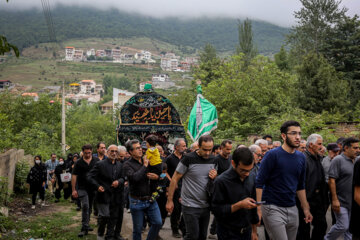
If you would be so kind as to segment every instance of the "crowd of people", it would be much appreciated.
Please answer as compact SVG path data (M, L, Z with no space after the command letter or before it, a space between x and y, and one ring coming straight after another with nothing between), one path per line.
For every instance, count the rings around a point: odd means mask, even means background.
M241 145L235 146L232 140L225 140L219 145L214 145L214 139L209 135L202 136L188 148L185 139L175 139L173 150L168 150L157 144L156 135L149 135L144 142L134 139L127 142L125 147L113 145L107 146L101 142L97 144L95 154L90 144L83 145L81 154L69 154L66 160L53 154L44 164L40 156L35 156L34 163L27 178L32 196L32 208L36 208L36 199L39 192L41 206L45 205L45 189L52 193L57 203L61 197L72 200L82 212L81 229L77 237L83 237L93 230L89 224L91 213L97 218L97 239L123 239L121 234L124 209L131 213L133 226L132 240L140 240L145 227L150 226L146 238L150 240L161 239L159 233L167 217L169 217L173 237L189 240L204 240L208 238L224 240L239 239L250 240L258 240L258 226L263 225L266 239L281 240L294 240L319 239L334 240L342 236L345 240L360 239L360 161L356 160L360 153L359 140L355 138L339 138L337 142L324 145L322 136L314 133L302 140L300 123L294 121L287 121L280 127L281 141L272 141L271 135L266 135L249 146ZM326 215L329 210L332 215L332 225L329 231ZM208 232L211 213L214 216Z

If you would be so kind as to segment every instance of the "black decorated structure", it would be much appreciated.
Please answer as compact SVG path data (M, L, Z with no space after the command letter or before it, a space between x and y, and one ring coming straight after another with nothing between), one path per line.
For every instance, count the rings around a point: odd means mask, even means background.
M164 146L174 143L175 138L185 138L185 132L179 114L171 102L163 96L155 92L149 91L151 92L139 92L128 100L123 106L120 111L119 123L117 130L118 143L124 145L130 139L136 139L143 141L148 135L153 134L157 136L161 145Z

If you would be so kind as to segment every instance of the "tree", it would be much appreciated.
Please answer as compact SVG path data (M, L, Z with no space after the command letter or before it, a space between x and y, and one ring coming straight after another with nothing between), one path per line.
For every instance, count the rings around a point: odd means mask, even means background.
M246 61L245 56L242 54L234 56L220 67L218 71L219 78L211 82L208 86L203 89L204 97L217 107L219 122L218 128L215 133L218 138L233 138L236 136L247 136L254 133L261 133L265 122L273 114L281 114L287 111L289 107L294 107L295 103L294 97L296 93L295 88L296 79L294 75L279 70L275 63L262 56L258 56L252 60L246 71L242 71Z
M289 70L288 55L286 51L283 46L282 46L279 52L274 56L276 65L282 70Z
M251 60L252 59L257 55L257 50L255 46L254 45L253 39L252 24L250 20L246 19L242 24L239 20L238 25L239 45L237 48L237 54L242 53L244 54L246 63L245 66L247 66Z
M297 89L299 89L298 98L299 105L302 109L316 113L322 113L322 111L327 111L332 113L339 112L343 112L348 106L348 85L346 81L340 78L334 67L328 63L326 59L322 55L312 52L305 56L301 65L296 68L299 79Z
M207 85L218 77L217 73L217 69L219 68L221 64L221 60L217 56L215 47L214 47L210 44L206 44L204 48L200 53L200 60L199 67L195 69L194 70L194 78L197 79L201 80L201 82L204 86L208 86Z
M295 58L299 59L299 57L304 55L311 51L319 52L324 45L327 36L333 25L337 24L344 16L347 9L343 8L339 8L341 1L333 0L300 0L303 6L300 10L295 12L294 14L297 21L297 26L293 27L290 34L288 36L288 40L291 45L293 52Z
M4 36L0 35L0 55L4 55L6 53L11 52L12 49L17 57L19 57L19 51L17 47L15 45L8 43L7 38ZM6 0L7 3L10 0Z
M326 45L323 47L322 52L329 62L329 63L333 65L337 71L343 73L345 79L348 81L350 88L351 101L352 105L356 105L360 99L360 20L356 14L353 18L346 17L337 24L326 39Z

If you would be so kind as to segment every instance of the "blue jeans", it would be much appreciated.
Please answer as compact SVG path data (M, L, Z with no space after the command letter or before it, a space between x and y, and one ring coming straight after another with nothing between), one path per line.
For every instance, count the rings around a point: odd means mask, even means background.
M160 211L156 201L152 202L147 200L145 201L134 199L130 197L130 207L133 223L133 240L141 240L141 236L143 224L144 214L146 214L151 225L150 229L148 233L147 240L155 240L157 237L160 230L162 226L162 221Z

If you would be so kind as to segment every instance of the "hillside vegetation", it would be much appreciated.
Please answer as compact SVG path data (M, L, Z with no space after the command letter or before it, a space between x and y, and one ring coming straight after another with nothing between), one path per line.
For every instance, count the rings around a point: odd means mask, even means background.
M190 54L195 52L194 48L198 49L202 47L207 43L214 45L219 52L234 52L235 47L238 43L238 31L237 26L238 20L229 18L201 18L182 20L175 18L168 18L158 19L135 14L124 13L117 10L113 10L103 11L90 8L58 6L52 10L53 21L57 40L62 41L75 38L119 38L146 37L159 40L176 45L186 54ZM49 42L49 36L44 16L42 11L33 9L25 11L0 11L0 33L6 35L9 41L15 44L21 49L28 47L37 43L45 42ZM258 21L253 21L253 27L255 42L257 44L259 52L266 55L270 55L278 51L283 43L284 35L288 33L288 29L277 26L269 23Z

